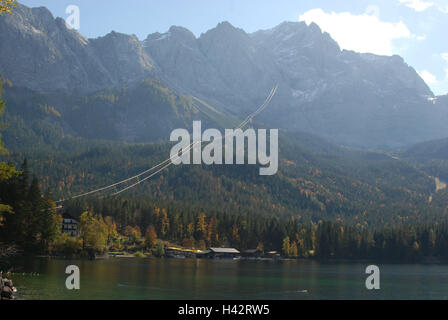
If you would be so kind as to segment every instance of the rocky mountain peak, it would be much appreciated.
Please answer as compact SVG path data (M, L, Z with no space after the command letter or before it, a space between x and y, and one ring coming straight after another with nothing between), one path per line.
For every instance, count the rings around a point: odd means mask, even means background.
M273 48L274 47L284 51L288 48L294 48L298 49L302 48L317 51L328 52L329 55L338 55L340 51L340 48L336 41L326 32L322 32L320 28L317 24L313 23L309 25L302 21L298 22L284 22L277 26L271 29L259 31L252 34L252 38L256 41L259 46L269 47Z
M285 22L273 28L249 34L225 21L196 38L193 33L183 27L173 26L165 33L152 33L141 43L135 35L112 32L96 39L86 39L76 31L68 29L63 19L55 19L46 8L31 9L20 5L13 15L0 17L0 43L8 43L0 47L0 73L15 85L41 92L64 90L96 91L100 89L131 86L148 77L156 77L180 93L195 96L218 108L242 117L260 104L274 85L279 85L278 93L269 108L258 119L272 127L309 132L346 144L364 147L399 146L421 140L429 140L446 131L446 118L429 116L428 110L446 112L443 104L431 102L432 92L414 69L398 56L381 56L342 50L334 39L314 22L308 25L304 22Z
M68 28L63 18L54 18L50 11L43 7L32 9L19 4L15 9L13 14L0 17L0 41L9 45L0 46L0 73L5 77L11 80L14 85L27 88L41 92L45 92L62 90L67 91L78 90L87 92L130 83L149 75L153 68L153 63L143 49L136 36L112 32L103 37L88 40L77 31Z
M158 46L162 43L174 43L177 45L184 45L195 46L196 38L194 34L189 30L185 28L177 26L171 26L168 32L162 33L157 32L149 35L147 37L143 42L143 47Z
M179 26L171 26L169 30L169 33L173 34L172 35L190 39L191 40L195 40L196 38L194 34L189 30L186 28Z
M217 24L216 28L211 29L204 33L199 37L199 40L206 41L209 39L220 39L225 42L226 41L234 41L238 39L246 39L249 37L244 30L239 28L235 27L227 21L225 21Z
M90 40L91 47L95 52L98 57L101 57L101 61L103 65L117 82L123 84L135 82L149 75L154 68L154 64L152 60L145 51L141 43L135 35L127 35L113 31L105 36Z
M223 21L219 23L218 23L216 27L213 29L211 30L218 30L222 32L230 32L238 30L242 30L235 27L228 21Z

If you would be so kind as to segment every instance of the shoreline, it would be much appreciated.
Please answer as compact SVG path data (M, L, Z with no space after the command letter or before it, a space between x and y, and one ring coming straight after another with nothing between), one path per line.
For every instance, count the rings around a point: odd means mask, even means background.
M90 261L113 259L174 259L178 260L189 259L225 261L261 261L284 262L288 261L305 262L315 262L323 264L339 264L343 263L352 264L388 264L423 265L444 265L448 264L448 260L441 259L436 257L427 257L420 260L408 261L410 260L397 260L381 259L377 260L371 259L328 259L311 257L307 258L302 257L298 258L270 257L256 257L218 258L209 258L190 256L181 257L165 256L158 257L153 255L144 255L128 253L118 254L107 254L96 256L94 258L83 255L84 254L68 256L58 255L41 255L23 254L10 257L13 260L27 258L39 258L63 260L92 260Z

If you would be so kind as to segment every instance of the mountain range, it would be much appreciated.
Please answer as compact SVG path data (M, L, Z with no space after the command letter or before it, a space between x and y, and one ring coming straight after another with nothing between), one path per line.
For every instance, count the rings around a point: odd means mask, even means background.
M279 172L273 178L259 177L254 166L188 166L172 167L117 200L125 207L127 197L151 198L166 202L168 207L177 204L194 211L202 210L229 213L285 216L304 221L332 219L359 225L383 226L436 220L447 212L446 201L448 193L442 181L448 181L447 140L448 96L436 97L414 69L398 56L379 56L342 50L332 38L315 24L285 22L272 29L248 33L224 21L198 37L184 27L174 26L164 33L153 33L141 42L136 36L113 32L96 39L88 39L67 27L63 19L54 17L46 8L30 8L19 4L12 15L0 16L0 70L5 91L6 111L2 120L9 125L2 133L2 138L11 155L0 158L17 164L27 157L32 170L40 179L42 188L52 191L54 199L65 198L128 178L167 158L170 146L167 139L174 128L190 128L194 120L201 120L204 128L233 128L261 105L271 89L278 84L278 91L268 108L254 119L253 127L279 128Z
M380 56L341 50L337 43L314 23L308 25L303 22L285 22L271 29L248 33L224 21L198 37L185 28L174 26L164 33L153 33L141 42L136 36L112 32L100 38L88 39L75 30L68 28L63 18L54 18L47 8L30 8L20 4L12 15L0 17L0 41L4 44L0 48L0 74L11 82L15 90L26 90L29 94L51 102L51 106L61 115L62 128L67 134L142 142L163 139L164 135L144 133L147 122L137 113L145 109L144 118L157 120L166 132L193 119L192 113L160 112L160 105L147 100L149 93L128 99L120 96L125 92L140 91L144 83L160 81L159 85L190 104L186 109L194 109L194 101L202 101L214 114L234 118L243 118L260 104L273 86L279 84L279 90L271 105L257 120L260 125L294 131L311 133L344 145L362 148L385 149L401 148L428 140L445 138L448 125L448 102L446 97L435 97L418 73L398 56ZM98 121L86 121L81 125L72 123L72 113L67 111L68 105L85 112L85 103L94 95L104 95L105 90L111 95L121 97L115 103L120 106L108 111L105 122L113 134L103 134L97 126ZM195 108L199 118L210 120L210 125L218 125L215 118ZM94 113L104 110L91 104L87 109ZM41 109L38 103L30 108Z

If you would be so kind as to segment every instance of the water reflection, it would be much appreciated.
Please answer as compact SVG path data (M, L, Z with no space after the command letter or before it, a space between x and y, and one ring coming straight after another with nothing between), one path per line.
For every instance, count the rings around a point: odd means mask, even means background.
M113 259L92 261L84 260L61 260L41 258L20 259L14 262L16 272L12 277L19 291L18 297L25 299L286 299L290 300L299 299L448 299L448 265L380 265L381 273L381 290L368 291L365 287L365 264L323 264L313 261L247 261L192 259ZM65 288L65 267L71 264L79 266L81 274L81 289L70 291Z

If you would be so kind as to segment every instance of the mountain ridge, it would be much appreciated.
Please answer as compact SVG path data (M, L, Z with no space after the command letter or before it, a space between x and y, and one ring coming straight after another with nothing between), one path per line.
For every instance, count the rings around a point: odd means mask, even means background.
M11 16L0 17L0 41L9 45L0 47L0 73L18 87L28 88L42 94L51 94L55 92L79 92L84 95L108 89L133 88L146 78L160 79L171 89L184 96L195 96L225 113L233 116L242 117L259 105L274 85L279 85L279 90L270 107L257 120L267 126L319 135L336 143L361 148L392 149L447 136L448 110L435 96L414 69L398 56L380 56L341 50L338 44L315 23L285 22L271 29L248 33L225 21L197 37L186 28L173 26L165 33L153 33L141 42L136 36L113 32L95 39L87 39L75 30L68 29L63 19L53 17L45 7L31 9L20 4ZM122 108L132 108L129 104Z

